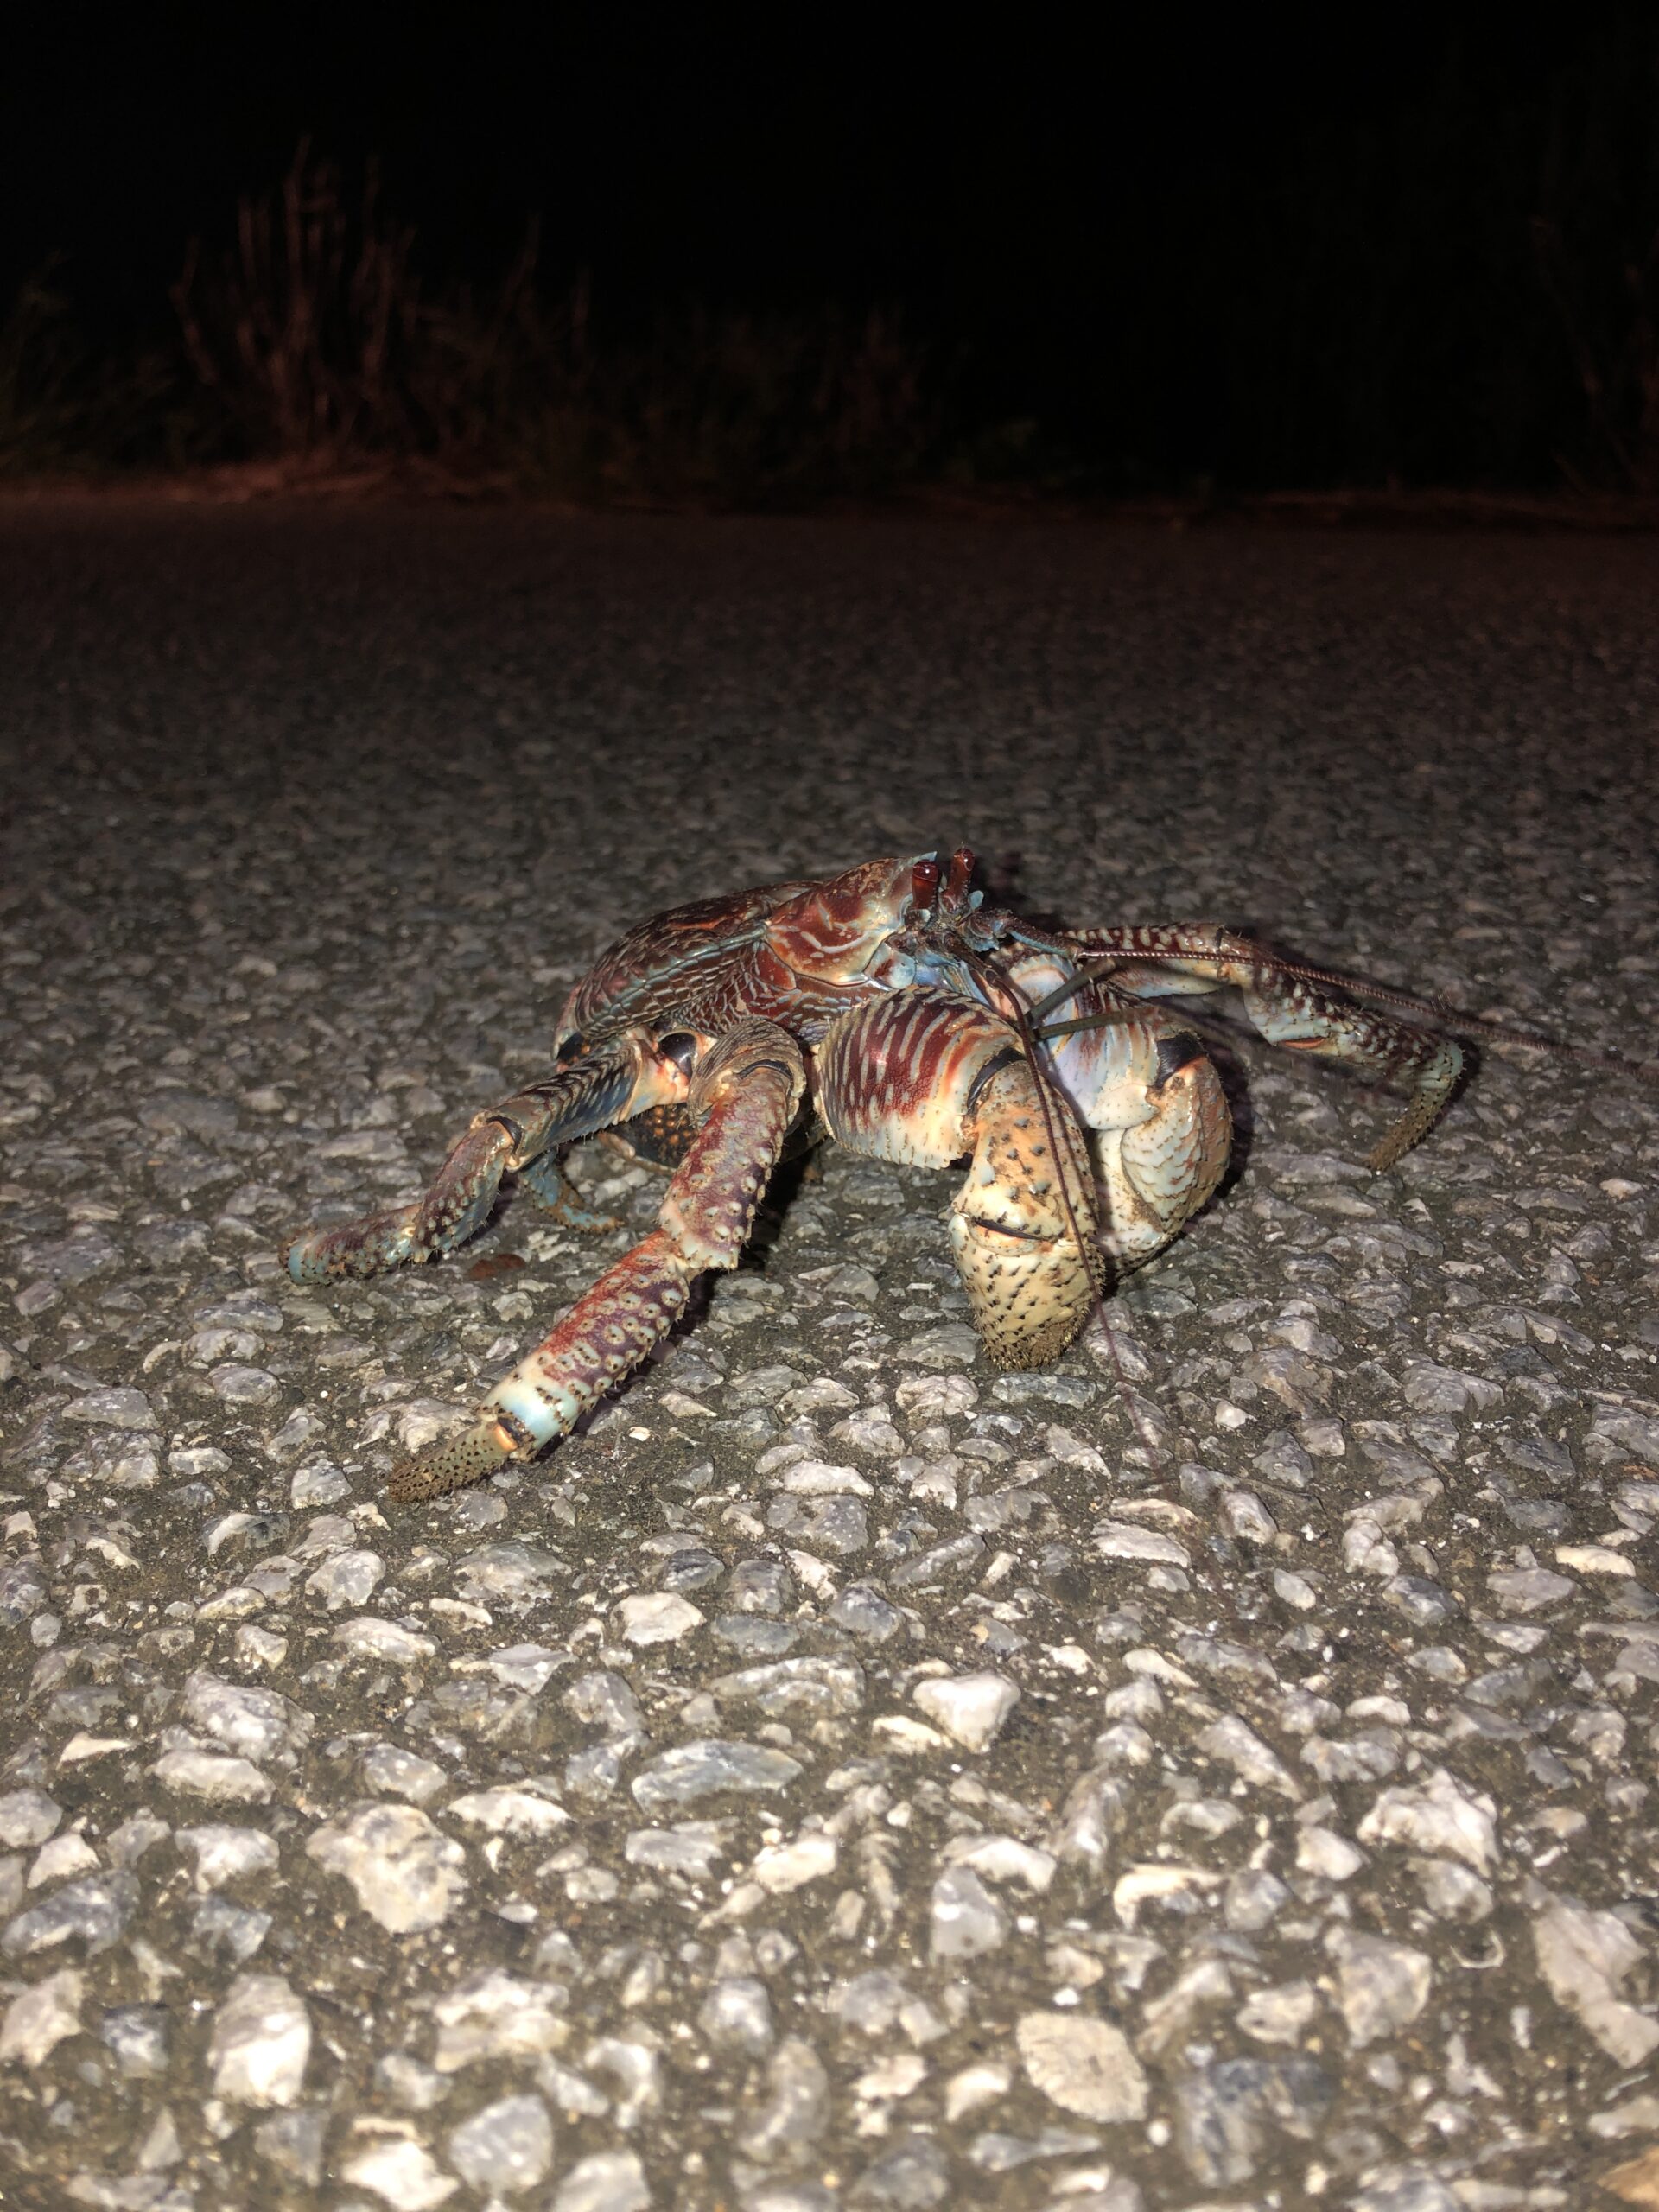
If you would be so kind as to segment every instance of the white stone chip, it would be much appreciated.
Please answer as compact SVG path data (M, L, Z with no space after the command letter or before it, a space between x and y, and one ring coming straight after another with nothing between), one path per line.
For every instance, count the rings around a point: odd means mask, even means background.
M610 2109L610 2100L582 2074L550 2056L544 2056L537 2069L537 2079L542 2090L566 2119L603 2118Z
M836 1839L822 1830L804 1832L788 1843L765 1847L756 1854L750 1870L753 1878L771 1894L779 1895L797 1890L834 1872L838 1854Z
M341 2178L353 2185L372 2190L400 2212L430 2212L455 2192L460 2183L443 2173L424 2145L406 2138L378 2142L346 2160L340 2169Z
M1545 1610L1573 1596L1580 1586L1570 1578L1541 1567L1496 1571L1487 1576L1487 1586L1498 1609L1505 1613L1523 1615Z
M238 1510L220 1516L207 1527L204 1538L206 1552L210 1559L214 1558L224 1544L251 1529L259 1529L267 1522L264 1515Z
M61 1808L44 1792L34 1787L24 1787L0 1796L0 1844L10 1848L28 1848L42 1843L54 1835L62 1817Z
M198 1894L207 1894L241 1875L275 1872L280 1860L276 1840L260 1830L225 1825L208 1825L177 1830L175 1841L195 1853L194 1887Z
M61 1407L60 1419L108 1426L125 1430L149 1430L156 1427L156 1419L145 1394L132 1387L108 1387L97 1389Z
M105 1852L112 1866L126 1869L138 1865L147 1853L173 1833L169 1824L145 1810L137 1813L108 1832L104 1840Z
M1013 2075L1010 2068L997 2063L985 2062L968 2066L951 2076L944 2086L944 2106L946 2120L953 2126L975 2111L1005 2097L1012 2086Z
M1342 1545L1345 1571L1386 1580L1399 1571L1398 1548L1387 1537L1374 1514L1362 1509L1349 1516Z
M534 1694L540 1691L562 1665L569 1663L569 1655L556 1648L531 1643L496 1649L479 1659L455 1662L453 1669L458 1673L484 1672L505 1686Z
M1176 2046L1192 2041L1205 2014L1233 1996L1233 1976L1223 1959L1202 1958L1184 1971L1155 2000L1143 2006L1139 2039L1142 2051L1160 2061Z
M692 1802L703 1796L730 1792L757 1794L783 1790L803 1773L802 1763L777 1750L735 1739L709 1738L674 1745L650 1760L630 1784L634 1801L647 1813Z
M851 2093L858 2099L866 2102L902 2099L912 2094L929 2075L927 2063L917 2054L895 2052L877 2062L854 2082Z
M445 1809L454 1817L493 1833L513 1835L549 1836L569 1822L571 1816L563 1805L530 1788L499 1786L467 1794L451 1802Z
M68 1739L58 1753L56 1764L60 1770L133 1748L133 1739L125 1738L99 1738L84 1730L79 1730Z
M245 1621L248 1617L264 1610L270 1600L264 1592L245 1585L234 1585L203 1602L196 1608L195 1618L199 1623L213 1624L232 1619Z
M1634 1562L1623 1552L1604 1545L1559 1545L1554 1553L1559 1565L1579 1573L1623 1578L1633 1577L1636 1572Z
M402 1667L412 1667L437 1656L438 1647L433 1639L376 1616L361 1616L341 1624L334 1632L334 1641L352 1655Z
M944 1323L920 1332L897 1347L897 1356L903 1360L929 1367L972 1364L980 1354L979 1338L970 1326L959 1323Z
M238 1630L234 1644L235 1658L241 1665L275 1668L280 1666L287 1656L289 1643L286 1637L254 1625L245 1624Z
M1319 2012L1319 1998L1311 1981L1300 1980L1257 1990L1246 1999L1235 2016L1240 2030L1258 2040L1270 2044L1294 2044L1299 2042Z
M1173 1688L1192 1690L1198 1688L1197 1679L1161 1652L1145 1647L1136 1647L1123 1654L1123 1663L1127 1671L1137 1680L1166 1684Z
M384 1577L385 1571L384 1560L373 1551L364 1549L342 1552L329 1558L306 1580L305 1590L331 1610L365 1605Z
M705 1615L677 1592L664 1592L625 1598L615 1608L623 1639L639 1648L677 1640L704 1623Z
M395 1745L383 1742L372 1745L364 1753L360 1770L365 1786L381 1795L400 1797L423 1806L450 1783L451 1777L445 1768Z
M1147 2078L1124 2033L1115 2025L1084 2012L1028 2012L1016 2024L1015 2040L1027 2075L1035 2088L1062 2110L1099 2122L1139 2121L1146 2113L1148 2095Z
M555 1579L564 1580L568 1571L558 1555L540 1547L515 1539L480 1548L460 1562L462 1599L474 1602L488 1599L505 1600L539 1596Z
M1298 1871L1338 1883L1350 1879L1365 1863L1364 1854L1336 1831L1316 1823L1302 1829L1299 1834L1295 1862Z
M169 2108L162 2105L134 2153L134 2164L138 2175L163 2173L179 2164L184 2155L175 2124Z
M293 1557L303 1560L331 1556L352 1549L356 1541L356 1524L349 1516L326 1514L316 1515L309 1523L305 1535L293 1549Z
M228 1361L212 1369L207 1378L213 1390L229 1403L241 1405L269 1405L280 1395L281 1385L274 1374L260 1367Z
M471 2064L496 2059L538 2056L551 2050L569 2031L558 2009L563 1996L555 1986L526 1982L501 1969L483 1969L463 1979L431 2005L438 2028L432 2063L439 2075L454 2074Z
M233 1980L215 2018L209 2054L215 2094L226 2100L261 2106L290 2107L299 2099L313 2033L307 2008L283 1976L244 1974Z
M1235 1538L1265 1547L1272 1545L1278 1534L1278 1524L1270 1510L1255 1491L1242 1487L1224 1491L1219 1500L1219 1515L1224 1532Z
M1002 1834L966 1835L950 1840L942 1854L945 1864L967 1866L983 1878L1001 1884L1016 1880L1035 1895L1046 1894L1052 1881L1058 1861L1051 1853Z
M1587 2031L1619 2065L1630 2069L1644 2065L1659 2046L1659 2020L1620 1999L1618 1986L1648 1956L1629 1928L1614 1913L1592 1910L1569 1899L1556 1899L1539 1915L1533 1932L1540 1970L1556 2000L1577 2015Z
M810 1458L797 1462L779 1474L774 1486L793 1494L809 1496L844 1495L868 1497L874 1494L873 1485L854 1468Z
M1020 1692L1014 1683L999 1673L988 1670L970 1675L925 1679L912 1688L912 1700L952 1741L974 1752L984 1751L1001 1732L1020 1700Z
M351 1884L361 1908L392 1933L419 1932L440 1925L459 1904L467 1888L463 1847L441 1834L425 1814L410 1805L375 1803L361 1806L319 1829L307 1842L308 1855Z
M1659 2096L1650 2092L1639 2092L1611 2107L1590 2116L1587 2124L1590 2133L1605 2140L1615 2140L1628 2135L1659 2133Z
M1217 1872L1187 1864L1141 1864L1132 1866L1114 1885L1112 1897L1114 1909L1126 1929L1134 1930L1141 1904L1181 1894L1187 1890L1208 1890L1220 1886L1224 1878Z
M29 1870L26 1885L30 1890L96 1870L100 1863L97 1854L79 1830L70 1830L53 1838L41 1847Z
M1187 1567L1192 1564L1189 1550L1173 1537L1161 1532L1121 1521L1109 1520L1101 1524L1096 1533L1096 1548L1103 1557L1122 1560Z
M181 1794L195 1796L215 1802L264 1802L273 1795L273 1785L257 1766L246 1759L194 1751L175 1751L164 1754L150 1770L165 1788Z
M697 2026L703 2038L719 2049L749 2057L764 2057L775 2040L775 2028L767 1988L763 1981L751 1975L721 1977L713 1983L697 2016Z
M335 1503L351 1495L351 1485L342 1471L327 1459L309 1462L296 1470L290 1480L289 1502L297 1510Z
M630 1831L625 1838L624 1853L627 1864L701 1879L708 1877L715 1860L725 1855L730 1823L692 1821L665 1828L641 1828Z
M1462 1864L1450 1859L1416 1857L1410 1861L1412 1871L1422 1890L1426 1907L1435 1916L1447 1921L1473 1924L1487 1917L1493 1910L1493 1894L1490 1886Z
M652 2199L639 2158L632 2152L603 2152L582 2159L574 2165L560 2183L549 2204L548 2212L649 2212Z
M931 1905L930 1948L935 1961L972 1958L998 1948L1007 1938L1011 1921L1000 1902L971 1870L960 1866L947 1868L934 1883Z
M1427 2004L1433 1981L1432 1961L1425 1952L1382 1938L1354 1932L1340 1924L1328 1932L1325 1945L1336 1967L1337 1997L1353 2045L1358 2049L1389 2036L1415 2019Z
M394 1416L398 1438L405 1451L411 1455L423 1452L427 1446L455 1428L455 1406L420 1395L397 1407Z
M1436 1768L1423 1785L1383 1789L1359 1824L1357 1834L1361 1842L1402 1843L1421 1853L1459 1858L1481 1875L1491 1872L1497 1855L1496 1806L1491 1796L1466 1789L1445 1768Z
M1107 1472L1106 1462L1097 1448L1063 1425L1051 1422L1045 1427L1044 1448L1047 1455L1064 1465L1077 1467L1091 1473L1102 1475Z
M227 1751L255 1762L308 1742L314 1726L308 1715L273 1690L233 1682L200 1669L187 1677L182 1710L184 1723L215 1738Z
M830 2086L828 2073L812 2044L803 2037L789 2037L772 2054L759 2098L752 2091L746 2101L737 2147L743 2156L762 2164L782 2157L797 2163L804 2149L824 2133L830 2119Z
M545 2178L551 2166L554 2138L551 2121L542 2098L532 2094L505 2097L483 2108L451 2133L448 2145L450 2161L466 2181L482 2194L519 2191L535 2186Z
M947 1739L940 1732L905 1714L880 1715L872 1725L872 1733L885 1749L902 1757L924 1757L945 1750Z
M84 1976L76 1969L64 1969L52 1974L12 1999L0 2024L0 2065L16 2063L30 2068L40 2065L57 2044L79 2031L79 2010L85 1986Z
M1299 1783L1273 1751L1245 1722L1234 1714L1225 1714L1198 1733L1197 1747L1209 1757L1233 1769L1248 1784L1269 1789L1294 1801L1304 1795Z
M626 2131L632 2127L643 2114L659 2109L663 2098L662 2056L655 2041L631 2036L606 2035L590 2040L582 2056L586 2071L610 2079L615 2092L614 2115L617 2125Z
M801 1584L816 1596L827 1601L832 1601L836 1598L839 1587L832 1573L814 1554L798 1549L789 1549L786 1554L791 1572Z

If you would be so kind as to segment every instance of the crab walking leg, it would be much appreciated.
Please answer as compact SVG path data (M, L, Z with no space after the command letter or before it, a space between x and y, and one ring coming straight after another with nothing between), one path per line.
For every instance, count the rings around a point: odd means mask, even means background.
M1092 1177L1083 1135L1065 1099L1052 1085L1043 1093L1013 1023L987 1007L941 990L918 988L874 1002L842 1018L827 1034L816 1056L816 1103L831 1134L856 1152L889 1160L944 1167L969 1152L972 1164L949 1212L949 1237L977 1329L995 1363L1008 1369L1039 1366L1054 1359L1081 1328L1097 1291Z
M613 1266L559 1320L544 1341L491 1391L472 1427L396 1470L389 1487L391 1497L405 1501L435 1497L479 1480L510 1457L528 1457L563 1433L639 1363L679 1318L695 1279L707 1269L734 1267L802 1097L805 1074L799 1048L785 1031L766 1021L749 1018L730 1031L703 1057L690 1081L688 1107L700 1128L659 1209L659 1227Z
M1391 1167L1435 1126L1464 1071L1464 1054L1454 1039L1419 1029L1288 971L1266 948L1219 927L1202 924L1095 929L1059 933L1073 957L1090 957L1122 952L1124 965L1113 970L1111 981L1139 997L1193 995L1231 985L1240 991L1249 1020L1268 1042L1344 1065L1368 1081L1395 1084L1411 1091L1407 1109L1367 1157L1366 1165L1377 1173ZM1057 1022L1068 1018L1063 1007L1054 1013Z
M600 1054L572 1061L546 1079L477 1115L423 1197L416 1202L359 1221L298 1235L282 1247L282 1261L296 1284L371 1277L404 1263L448 1252L471 1236L487 1220L503 1173L524 1167L554 1147L575 1141L648 1106L684 1098L688 1080L677 1065L661 1057L642 1033L628 1033ZM538 1179L537 1195L549 1204L557 1198L556 1168Z

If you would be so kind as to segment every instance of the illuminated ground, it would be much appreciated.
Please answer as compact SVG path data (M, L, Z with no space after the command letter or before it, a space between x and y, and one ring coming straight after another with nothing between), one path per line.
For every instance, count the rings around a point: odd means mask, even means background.
M568 983L632 919L680 899L965 836L1039 909L1075 918L1226 918L1335 963L1628 1056L1653 1055L1659 977L1654 541L379 513L86 507L0 513L0 724L10 858L0 873L0 2202L152 2208L523 2202L566 2212L1340 2205L1375 2212L1580 2205L1610 2168L1629 2202L1659 2202L1654 1757L1659 1745L1659 1096L1631 1078L1499 1046L1424 1148L1376 1183L1356 1166L1381 1124L1374 1100L1243 1041L1230 1064L1249 1134L1237 1180L1115 1313L1123 1385L1098 1344L1040 1376L998 1379L975 1351L937 1217L950 1183L834 1157L780 1195L761 1253L610 1413L537 1471L420 1511L377 1503L384 1471L513 1359L620 1244L550 1230L523 1197L461 1258L365 1288L300 1294L275 1267L283 1229L414 1191L470 1113L537 1069ZM661 1185L597 1153L577 1170L639 1229Z

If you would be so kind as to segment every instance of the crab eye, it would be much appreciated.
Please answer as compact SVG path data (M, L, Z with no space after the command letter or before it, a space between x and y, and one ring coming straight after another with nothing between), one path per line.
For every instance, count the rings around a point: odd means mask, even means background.
M912 867L912 901L918 911L925 912L931 910L935 901L942 873L937 859L929 856L917 861Z
M692 1071L697 1055L699 1040L690 1033L674 1033L660 1039L658 1048L660 1054L672 1062L689 1076Z

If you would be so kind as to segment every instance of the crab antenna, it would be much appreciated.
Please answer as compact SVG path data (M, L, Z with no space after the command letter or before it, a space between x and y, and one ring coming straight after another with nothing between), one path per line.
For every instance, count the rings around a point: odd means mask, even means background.
M1027 1007L1027 1020L1033 1025L1040 1022L1046 1014L1071 997L1087 983L1104 980L1113 966L1124 964L1120 960L1084 964L1071 976Z
M1135 1002L1114 992L1120 1003L1113 1011L1033 1027L1031 1033L1036 1042L1046 1043L1073 1034L1109 1027L1122 1019L1122 1007Z
M930 855L915 861L912 869L912 899L918 912L931 912L937 896L942 871L937 858Z

